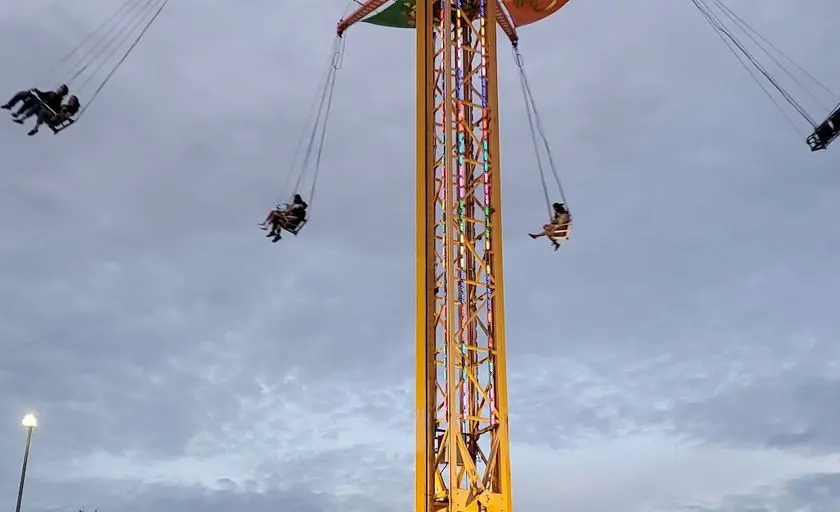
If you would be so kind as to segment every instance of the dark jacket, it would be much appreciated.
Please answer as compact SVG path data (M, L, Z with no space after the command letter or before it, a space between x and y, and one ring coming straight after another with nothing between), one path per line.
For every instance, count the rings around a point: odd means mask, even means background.
M56 113L61 109L63 97L54 91L47 91L39 95L42 102Z

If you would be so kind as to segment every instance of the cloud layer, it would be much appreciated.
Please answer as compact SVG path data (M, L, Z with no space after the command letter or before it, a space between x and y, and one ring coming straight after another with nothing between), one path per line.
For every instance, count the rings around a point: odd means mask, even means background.
M411 32L359 26L350 31L311 222L300 236L269 244L255 226L273 204L286 198L291 155L301 134L344 2L318 4L266 1L206 6L174 1L80 123L59 136L28 137L12 122L0 128L4 162L0 178L0 429L0 482L12 497L17 488L24 436L17 418L31 409L39 414L23 507L38 512L79 510L279 510L292 512L409 510L413 505L413 257L414 43ZM516 510L734 512L819 511L837 508L840 440L835 413L840 384L835 291L840 284L833 255L840 251L840 229L833 221L840 190L835 152L811 154L687 2L577 0L549 20L522 31L522 51L576 221L574 240L558 254L526 237L545 211L511 57L500 50L509 364ZM26 86L114 8L104 0L0 3L0 90L11 92ZM804 5L767 0L759 11L744 0L732 1L733 8L828 84L840 84L830 49L840 8L828 0L809 0Z

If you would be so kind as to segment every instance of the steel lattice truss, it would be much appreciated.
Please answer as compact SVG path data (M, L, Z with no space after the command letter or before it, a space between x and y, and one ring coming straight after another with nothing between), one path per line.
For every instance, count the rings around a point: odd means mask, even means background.
M501 324L501 294L497 286L501 267L500 240L499 212L494 209L498 179L498 118L495 91L495 48L495 13L489 13L484 1L465 5L454 0L443 0L443 21L434 24L434 130L433 143L434 203L434 220L426 236L434 236L434 330L427 333L428 351L434 350L435 371L427 377L434 380L434 398L428 397L425 406L434 408L434 426L428 425L426 435L434 436L425 470L434 473L434 496L429 510L492 512L510 511L510 488L506 401Z

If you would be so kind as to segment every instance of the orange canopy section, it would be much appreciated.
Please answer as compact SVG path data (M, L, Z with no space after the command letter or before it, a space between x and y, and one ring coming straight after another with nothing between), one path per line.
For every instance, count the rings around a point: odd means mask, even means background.
M539 21L553 14L569 2L569 0L502 0L504 5L516 27L520 27L526 25Z

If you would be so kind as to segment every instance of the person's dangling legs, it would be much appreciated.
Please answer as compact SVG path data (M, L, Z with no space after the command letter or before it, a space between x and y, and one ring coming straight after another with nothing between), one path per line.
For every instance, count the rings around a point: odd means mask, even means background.
M548 236L549 233L552 227L552 223L547 224L543 225L543 229L541 232L534 234L530 234L529 232L529 236L533 239L536 239L541 237Z
M32 130L27 134L30 136L37 134L41 125L45 123L50 123L54 117L50 111L49 113L46 109L42 109L38 110L36 123Z
M36 101L29 104L25 104L15 115L16 117L12 120L18 124L23 124L24 121L30 117L39 113L42 109L41 103Z
M31 93L29 90L24 90L16 93L6 104L0 105L0 109L10 110L15 107L16 103L24 102L33 95Z
M20 118L23 114L36 107L40 107L40 102L35 97L30 95L25 98L17 112L12 113L12 117L16 119Z

